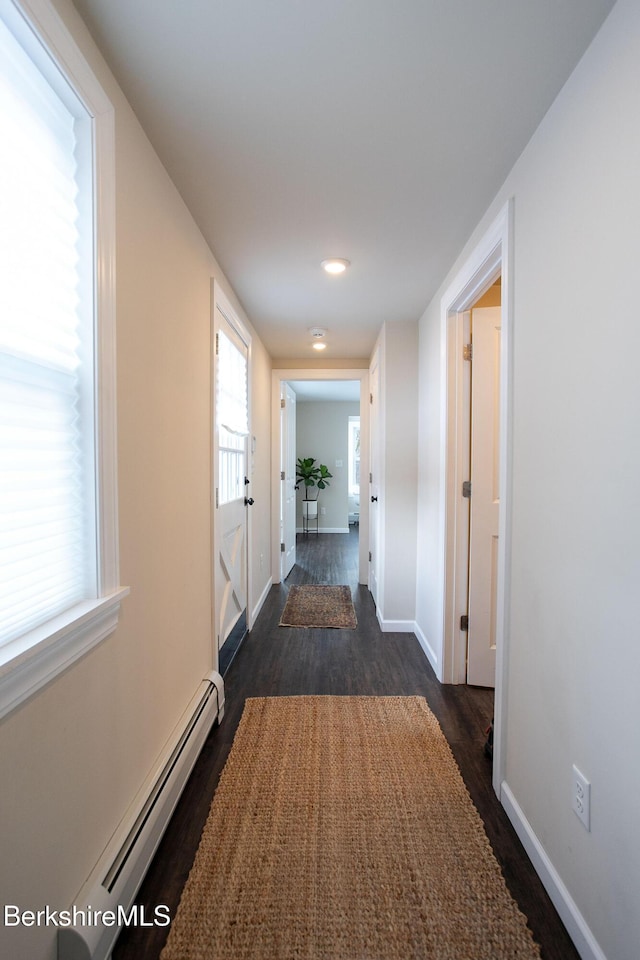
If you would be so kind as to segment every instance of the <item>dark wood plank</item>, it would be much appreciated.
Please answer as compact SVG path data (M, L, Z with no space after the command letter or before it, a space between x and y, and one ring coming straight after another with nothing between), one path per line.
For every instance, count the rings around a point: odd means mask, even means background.
M483 823L510 890L526 916L546 960L578 960L578 955L491 786L491 763L483 751L486 729L493 714L493 691L463 686L444 686L439 683L413 634L381 633L368 589L358 585L358 527L347 534L316 534L298 538L297 562L286 582L273 587L257 621L235 657L226 677L226 715L221 725L212 730L136 899L151 913L158 904L167 904L173 917L198 844L218 779L226 760L247 697L325 694L348 695L423 695L440 722ZM279 628L278 621L292 583L346 583L351 586L358 623L357 630ZM113 952L113 960L157 960L169 930L159 927L124 929Z

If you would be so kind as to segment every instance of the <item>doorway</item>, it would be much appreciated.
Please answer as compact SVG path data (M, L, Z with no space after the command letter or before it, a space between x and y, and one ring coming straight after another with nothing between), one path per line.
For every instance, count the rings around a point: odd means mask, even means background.
M375 606L379 610L380 598L379 584L383 577L381 561L381 522L378 504L381 491L380 472L382 440L382 426L380 416L379 392L380 378L380 348L376 347L369 369L369 399L370 425L369 501L370 505L369 524L369 587Z
M464 495L470 468L470 374L465 356L468 332L469 311L501 276L501 327L499 348L498 421L498 471L499 481L498 530L494 563L495 598L493 635L495 639L495 713L493 747L493 787L499 798L504 772L508 638L507 625L509 597L508 560L510 541L510 507L512 387L511 333L513 321L512 285L513 201L509 201L489 227L452 281L441 300L443 355L441 460L442 466L441 509L444 522L443 541L443 637L441 679L449 683L467 683L467 633L464 618L468 613L469 573L469 504Z
M213 537L213 585L214 607L213 613L216 660L219 672L224 674L251 625L247 616L249 536L249 509L252 503L248 465L250 426L249 422L250 400L249 391L251 338L218 285L214 280L212 330L214 383L213 404Z
M328 555L341 549L341 537L348 533L352 542L358 543L360 500L359 475L360 459L360 384L358 380L290 380L281 383L281 464L280 483L282 495L281 518L281 576L284 580L291 571L297 549L304 543L313 550L313 542L323 541L322 550ZM298 474L304 463L307 482Z
M470 381L469 419L466 427L469 433L469 482L465 489L469 512L467 613L465 622L467 637L466 684L495 688L496 642L497 565L499 545L500 467L500 397L501 283L499 278L468 312L469 340L464 354Z
M286 441L287 417L282 415L287 386L295 392L295 418L309 439L304 448L296 449L293 468L297 457L313 457L326 466L333 475L329 487L321 492L324 499L319 502L318 533L346 533L356 525L360 534L358 548L358 582L366 584L368 579L368 506L364 498L349 496L349 417L359 410L360 422L359 468L363 477L369 476L368 450L369 422L367 405L358 403L361 396L367 397L368 369L325 370L289 369L273 371L272 394L272 461L274 468L272 506L272 528L274 532L272 552L272 578L274 583L280 582L289 573L288 566L282 558L288 551L292 533L284 528L292 525L291 505L287 508L286 488L291 483L292 463L291 444ZM328 423L322 416L314 418L313 403L323 398L328 405L324 415L326 419L333 403L325 398L329 389L343 409L337 416L344 414L344 437L341 432L342 452L331 453L331 446L322 446L330 432ZM301 504L294 524L297 531L302 529ZM356 389L345 395L345 389L350 382ZM341 430L336 421L330 430ZM343 396L352 398L349 405Z

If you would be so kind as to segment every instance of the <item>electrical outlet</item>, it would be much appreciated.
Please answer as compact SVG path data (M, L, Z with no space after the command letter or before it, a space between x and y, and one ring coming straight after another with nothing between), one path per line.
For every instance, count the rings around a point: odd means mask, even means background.
M321 507L321 515L325 516L326 514L326 509L325 507Z
M572 802L573 810L582 822L586 829L590 832L590 792L591 784L584 776L577 767L573 764L572 773Z

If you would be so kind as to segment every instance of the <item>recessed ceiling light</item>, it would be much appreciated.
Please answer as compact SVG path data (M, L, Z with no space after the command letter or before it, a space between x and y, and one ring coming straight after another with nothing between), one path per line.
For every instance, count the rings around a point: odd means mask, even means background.
M343 273L350 264L350 261L340 258L330 258L322 261L322 267L328 274L337 275Z
M313 345L313 349L320 351L326 349L326 343L322 342L315 342Z

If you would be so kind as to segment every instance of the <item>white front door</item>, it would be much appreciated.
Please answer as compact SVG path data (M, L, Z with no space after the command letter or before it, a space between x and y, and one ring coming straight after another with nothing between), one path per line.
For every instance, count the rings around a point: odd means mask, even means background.
M499 488L501 312L499 307L473 309L471 316L471 338L473 349L471 376L471 472L468 626L467 682L476 686L495 687L498 542L500 492Z
M282 381L281 386L281 518L280 526L281 536L281 581L287 577L296 561L296 394L288 383Z
M215 496L214 531L214 619L218 650L222 647L236 625L246 613L247 597L247 502L250 498L249 479L247 474L249 426L248 369L249 339L222 292L215 286L214 321L215 352L214 437L213 465Z

